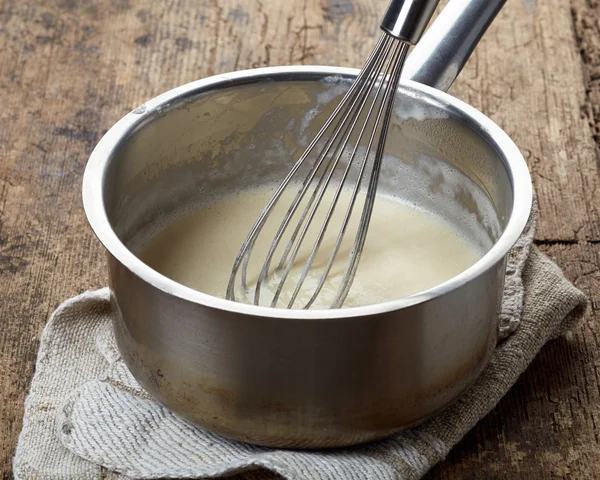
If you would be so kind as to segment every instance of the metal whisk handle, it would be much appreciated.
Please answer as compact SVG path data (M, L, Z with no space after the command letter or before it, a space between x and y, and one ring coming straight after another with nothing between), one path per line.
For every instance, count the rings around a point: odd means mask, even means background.
M385 14L381 23L381 29L390 35L412 45L416 44L419 40L424 32L440 0L392 0Z

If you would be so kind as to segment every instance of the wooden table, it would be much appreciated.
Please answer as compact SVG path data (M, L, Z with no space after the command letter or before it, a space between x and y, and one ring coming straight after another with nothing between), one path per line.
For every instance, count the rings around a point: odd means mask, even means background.
M85 222L81 201L81 178L89 153L102 135L117 119L147 99L175 86L212 74L253 67L288 64L334 64L359 67L372 46L378 21L386 0L142 0L0 0L0 316L0 465L3 478L11 478L11 460L21 425L23 404L33 370L42 328L53 309L65 298L106 284L104 253ZM582 324L567 338L549 343L502 402L429 474L432 479L546 478L591 479L600 477L600 328L596 322L600 305L600 183L599 179L600 71L600 4L594 0L510 0L452 89L453 94L475 106L499 123L520 147L529 164L539 196L541 216L537 242L591 298L591 309Z

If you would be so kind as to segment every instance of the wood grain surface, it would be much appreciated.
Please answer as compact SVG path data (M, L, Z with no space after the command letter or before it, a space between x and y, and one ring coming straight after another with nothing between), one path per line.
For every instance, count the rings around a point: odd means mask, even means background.
M148 0L0 0L0 319L0 471L3 478L12 478L11 460L21 426L23 403L34 368L40 333L50 313L65 298L106 284L104 254L86 223L81 204L81 179L87 158L99 138L120 117L144 101L177 85L217 73L260 66L290 64L330 64L359 67L372 47L386 0ZM570 336L550 343L494 411L475 428L427 478L434 479L557 478L586 480L600 478L600 328L597 320L600 307L600 193L598 142L600 138L600 3L596 0L510 0L476 51L450 92L483 111L505 129L525 154L538 192L541 214L538 243L590 297L591 307L583 323Z

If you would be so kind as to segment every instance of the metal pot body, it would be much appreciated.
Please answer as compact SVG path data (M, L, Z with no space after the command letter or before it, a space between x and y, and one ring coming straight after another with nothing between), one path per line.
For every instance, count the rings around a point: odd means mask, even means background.
M84 204L91 225L109 253L109 272L117 344L126 364L143 387L161 403L193 423L230 438L268 446L306 448L345 446L381 438L425 420L456 400L479 377L496 343L498 310L501 303L506 256L523 229L531 206L531 181L522 157L508 137L485 116L443 92L411 82L402 83L387 149L388 155L382 177L382 192L424 205L456 223L470 240L486 248L482 259L462 274L425 292L382 304L340 310L292 311L243 305L212 297L182 286L144 265L135 255L148 238L175 219L222 194L280 178L313 134L320 116L326 117L357 71L326 67L286 67L255 70L207 79L180 87L144 104L117 123L100 142L91 157L84 177Z

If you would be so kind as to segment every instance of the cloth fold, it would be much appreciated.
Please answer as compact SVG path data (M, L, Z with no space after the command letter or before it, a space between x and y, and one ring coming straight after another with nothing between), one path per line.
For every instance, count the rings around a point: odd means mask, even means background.
M511 387L545 343L571 329L584 313L587 305L586 297L566 279L558 267L532 245L535 223L534 218L510 255L501 318L500 341L488 365L474 386L456 402L430 421L383 441L351 448L325 451L295 451L264 448L225 439L188 423L154 401L137 383L121 359L113 338L108 289L85 293L66 302L53 314L43 333L35 374L25 406L24 422L14 461L14 475L18 479L214 478L238 474L239 479L256 480L273 478L334 480L357 479L417 479L446 456L450 449L482 418L490 411Z

